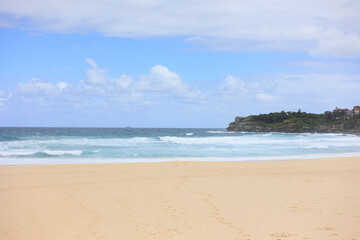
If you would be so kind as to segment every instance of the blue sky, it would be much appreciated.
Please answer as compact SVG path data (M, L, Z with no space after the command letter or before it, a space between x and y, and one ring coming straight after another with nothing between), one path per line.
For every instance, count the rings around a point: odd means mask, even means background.
M0 126L126 127L225 127L234 117L276 111L301 109L305 111L318 113L338 107L350 107L360 104L360 16L360 3L356 1L287 1L279 0L246 2L242 1L163 1L159 0L117 1L85 1L79 0L70 2L53 0L47 2L14 0L0 0Z

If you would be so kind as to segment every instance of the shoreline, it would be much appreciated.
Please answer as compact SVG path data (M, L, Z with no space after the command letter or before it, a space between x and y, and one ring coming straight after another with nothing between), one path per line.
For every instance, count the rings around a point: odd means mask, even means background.
M360 157L309 159L286 161L240 162L175 162L120 164L27 165L10 166L0 166L0 211L3 215L0 219L0 238L5 240L18 239L58 240L63 239L88 239L92 240L105 239L149 239L165 240L170 239L284 239L296 240L305 239L360 239Z
M26 164L4 165L0 165L0 171L5 168L35 168L39 167L50 168L55 167L53 168L80 167L78 168L85 167L106 167L115 166L124 167L134 165L134 166L139 165L149 166L156 165L172 165L185 164L189 165L194 164L202 164L206 165L217 164L221 165L224 164L233 164L237 165L242 164L246 165L259 164L294 163L299 162L299 163L304 162L315 163L320 162L337 161L358 160L360 164L360 155L358 156L336 156L330 157L308 158L280 159L262 160L247 161L227 160L222 161L218 160L173 160L155 161L141 162L143 161L135 162L109 162L79 163L71 163L49 164ZM218 158L221 159L221 157Z
M241 162L267 162L280 161L313 160L322 159L341 158L345 158L360 157L360 152L351 153L343 153L333 154L329 153L323 154L313 154L289 156L281 156L259 157L180 157L148 158L80 158L47 158L54 162L49 162L43 163L46 158L10 158L0 159L0 167L5 166L46 166L69 165L105 164L149 163L194 162ZM21 160L23 161L11 165L11 161L18 161Z

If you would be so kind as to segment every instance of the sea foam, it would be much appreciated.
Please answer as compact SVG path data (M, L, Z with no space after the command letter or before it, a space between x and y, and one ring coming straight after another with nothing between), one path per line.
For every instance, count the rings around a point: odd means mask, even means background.
M221 129L87 129L26 129L26 131L0 128L0 164L8 162L12 164L23 163L58 163L107 162L171 161L176 159L187 160L212 160L217 159L223 161L248 161L274 159L287 159L304 158L311 156L359 155L360 143L360 137L355 135L333 134L311 134L305 133L297 134L275 133L228 133Z

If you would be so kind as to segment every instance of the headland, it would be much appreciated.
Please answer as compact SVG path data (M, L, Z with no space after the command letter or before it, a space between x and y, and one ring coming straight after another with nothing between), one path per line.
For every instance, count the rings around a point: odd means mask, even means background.
M266 114L252 115L245 117L236 117L234 122L230 123L226 131L245 132L274 132L297 133L343 133L360 135L360 106L355 106L353 110L336 108L332 112L327 111L323 114L307 113L300 110L296 112L285 112L285 111Z

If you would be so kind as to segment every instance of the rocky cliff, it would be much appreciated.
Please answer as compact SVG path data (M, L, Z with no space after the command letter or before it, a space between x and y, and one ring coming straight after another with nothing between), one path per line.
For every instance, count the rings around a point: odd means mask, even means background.
M293 115L286 113L281 115L280 113L270 113L273 115L268 114L256 115L245 117L236 117L234 122L230 123L226 131L245 132L275 132L298 133L341 133L360 134L360 119L327 119L324 114L304 114Z

